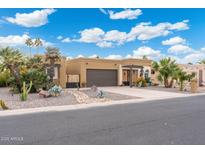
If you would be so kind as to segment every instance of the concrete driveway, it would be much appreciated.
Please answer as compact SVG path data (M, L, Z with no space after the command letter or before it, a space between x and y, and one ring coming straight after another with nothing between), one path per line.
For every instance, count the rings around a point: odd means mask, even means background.
M165 99L170 98L185 97L201 95L204 95L205 93L198 93L194 94L186 93L172 92L164 91L154 90L146 88L140 88L132 87L134 88L126 87L100 87L100 89L105 91L110 92L126 95L140 97L144 100L152 100Z

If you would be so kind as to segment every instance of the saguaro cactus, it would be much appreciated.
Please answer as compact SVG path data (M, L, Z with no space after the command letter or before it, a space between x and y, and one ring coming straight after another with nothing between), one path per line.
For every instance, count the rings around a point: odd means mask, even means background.
M28 93L29 93L32 87L32 81L30 81L30 83L28 87L27 87L25 82L23 82L23 84L21 96L21 101L26 101L28 97Z

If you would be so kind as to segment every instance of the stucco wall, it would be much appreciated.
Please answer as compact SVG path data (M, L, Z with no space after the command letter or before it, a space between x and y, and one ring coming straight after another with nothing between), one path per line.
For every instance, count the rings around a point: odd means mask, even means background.
M146 66L146 70L147 69L151 70L151 61L149 60L132 59L122 60L116 60L98 59L92 59L84 58L80 58L78 59L68 60L67 63L67 74L80 74L80 82L82 87L82 84L86 83L86 69L111 69L118 70L120 65L137 65Z

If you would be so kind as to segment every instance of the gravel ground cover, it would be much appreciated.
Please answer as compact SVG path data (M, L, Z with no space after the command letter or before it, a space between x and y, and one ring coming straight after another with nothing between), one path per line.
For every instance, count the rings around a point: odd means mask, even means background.
M0 99L4 100L6 104L9 108L9 109L13 109L30 108L35 108L40 107L53 106L70 105L76 104L78 103L75 98L74 96L69 93L65 92L63 92L61 96L57 97L53 97L45 98L40 97L38 94L29 94L28 100L26 101L21 101L19 97L19 94L15 94L12 96L8 88L0 88Z
M105 95L105 98L109 100L124 100L133 99L137 99L140 97L137 97L125 95L118 94L104 91ZM96 98L96 92L94 92L91 90L80 90L83 92L91 98Z
M0 88L0 100L1 100L5 101L6 105L12 110L13 109L32 108L37 108L42 107L53 106L72 105L78 104L99 103L107 102L115 100L120 100L135 99L138 97L126 96L128 95L123 95L107 92L105 92L105 97L103 98L98 98L96 97L96 93L91 90L85 90L81 89L80 91L75 90L65 89L61 95L62 96L55 97L43 98L41 97L37 94L29 94L28 99L27 101L21 101L19 95L20 94L14 94L13 96L11 92L9 92L9 88Z

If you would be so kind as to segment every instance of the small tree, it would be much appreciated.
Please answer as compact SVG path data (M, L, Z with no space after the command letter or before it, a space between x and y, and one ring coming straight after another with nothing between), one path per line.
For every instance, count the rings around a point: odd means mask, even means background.
M60 60L61 56L59 49L55 47L47 47L46 50L45 55L46 61L49 61L50 63L50 70L48 74L49 74L51 80L53 81L54 73L55 62Z
M165 58L163 59L162 59L158 62L154 62L153 61L152 66L154 70L154 71L159 72L159 73L158 77L157 77L159 81L163 82L165 87L167 88L171 88L173 85L174 80L176 80L177 76L176 78L176 73L179 69L178 65L177 65L175 60L173 60L170 58Z
M195 77L195 73L189 74L188 74L182 70L180 69L177 74L178 78L180 91L183 91L185 85L184 84L185 81L189 81Z

